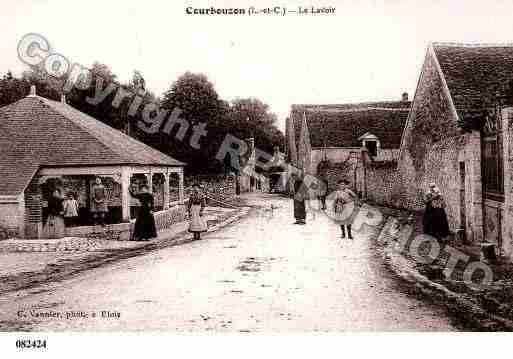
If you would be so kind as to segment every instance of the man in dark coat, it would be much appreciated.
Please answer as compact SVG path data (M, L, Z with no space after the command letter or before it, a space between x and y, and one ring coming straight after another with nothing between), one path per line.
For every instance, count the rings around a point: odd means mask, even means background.
M303 182L300 178L296 177L294 180L294 189L293 193L294 209L294 216L296 220L295 224L298 224L302 225L306 224L306 214L305 195L303 186Z

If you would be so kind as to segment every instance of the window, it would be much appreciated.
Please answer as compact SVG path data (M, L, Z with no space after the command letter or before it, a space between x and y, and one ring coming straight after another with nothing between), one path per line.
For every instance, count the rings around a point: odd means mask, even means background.
M503 155L502 136L500 115L495 113L487 117L482 133L482 170L483 196L486 198L499 201L504 201L504 183L503 164Z
M367 149L370 155L370 156L375 157L377 156L377 142L375 141L365 141L365 146Z

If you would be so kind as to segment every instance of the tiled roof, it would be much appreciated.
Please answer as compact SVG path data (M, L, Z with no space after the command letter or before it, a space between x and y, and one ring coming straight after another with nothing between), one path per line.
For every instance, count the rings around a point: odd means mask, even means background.
M0 187L0 195L15 195L21 193L38 168L46 166L93 166L126 164L133 165L184 166L184 164L112 128L64 103L52 101L38 96L30 96L0 109Z
M397 101L395 102L373 102L354 104L320 105L293 105L291 115L294 121L296 136L299 136L302 114L305 111L310 135L311 147L361 147L361 142L358 138L368 132L377 136L383 149L392 149L400 147L401 137L411 103L410 101Z
M447 84L454 104L459 115L465 117L468 113L479 112L484 108L494 104L496 94L505 95L513 77L513 44L475 44L433 43L433 48Z

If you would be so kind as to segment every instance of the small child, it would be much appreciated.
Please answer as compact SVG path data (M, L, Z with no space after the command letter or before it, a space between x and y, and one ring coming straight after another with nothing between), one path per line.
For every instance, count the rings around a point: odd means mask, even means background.
M348 238L352 240L353 238L351 228L351 224L354 218L355 208L358 204L358 197L349 187L350 183L347 179L343 179L338 181L337 186L337 190L334 194L333 203L334 208L333 210L337 217L340 225L342 238L346 238L346 232Z
M78 203L74 196L72 192L69 192L66 199L63 204L64 212L64 218L65 226L67 227L71 227L76 225L78 217L78 209L79 211Z

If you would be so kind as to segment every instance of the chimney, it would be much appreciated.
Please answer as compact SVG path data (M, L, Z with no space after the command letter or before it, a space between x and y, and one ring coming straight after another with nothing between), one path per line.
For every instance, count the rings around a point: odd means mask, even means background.
M66 96L67 95L63 94L61 96L61 103L67 104L66 103Z
M36 96L36 87L35 85L31 85L30 90L29 96L32 97Z
M408 93L406 92L405 91L402 95L402 101L405 102L409 101L408 97Z

